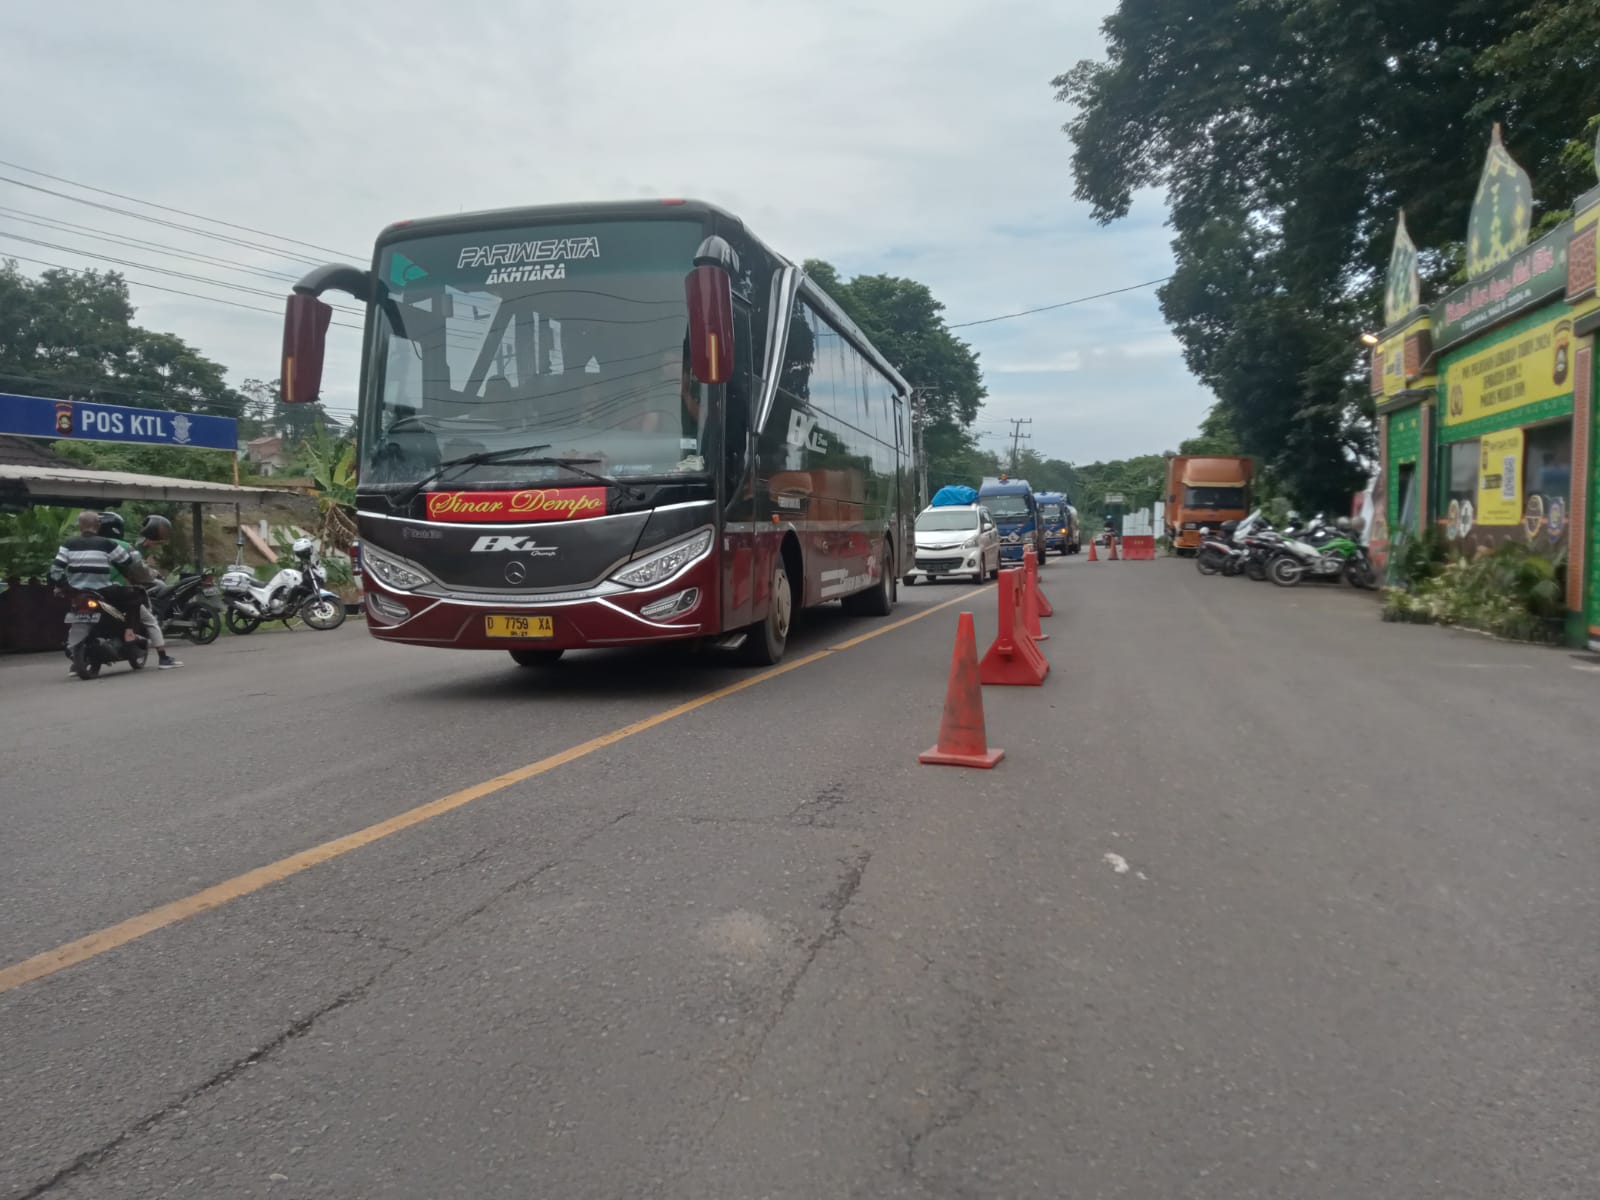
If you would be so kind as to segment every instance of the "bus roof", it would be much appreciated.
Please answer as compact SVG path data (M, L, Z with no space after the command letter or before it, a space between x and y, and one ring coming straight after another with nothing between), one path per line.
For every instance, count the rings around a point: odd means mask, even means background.
M396 221L385 227L376 238L373 267L384 245L395 240L475 229L496 230L514 226L547 224L596 219L672 219L686 216L733 226L773 260L774 266L795 271L799 278L799 291L819 307L830 321L885 373L900 393L910 396L911 386L834 300L789 258L778 253L750 230L741 219L721 207L696 199L660 199L582 202L485 210Z

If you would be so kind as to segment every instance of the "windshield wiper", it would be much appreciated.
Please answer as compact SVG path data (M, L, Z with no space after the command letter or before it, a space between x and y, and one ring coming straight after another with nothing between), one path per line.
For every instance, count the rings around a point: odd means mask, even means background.
M481 451L442 461L416 481L392 498L392 503L401 508L407 507L428 485L439 480L447 471L458 466L483 465L549 448L550 443L508 448L496 451Z
M513 460L516 465L532 465L559 466L607 486L617 487L629 498L636 501L644 499L644 493L613 477L587 470L582 464L596 463L602 460L595 458L573 457L528 457Z

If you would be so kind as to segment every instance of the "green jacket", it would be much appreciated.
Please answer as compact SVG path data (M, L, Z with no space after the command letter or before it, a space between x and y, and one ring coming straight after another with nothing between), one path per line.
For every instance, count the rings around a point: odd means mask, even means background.
M150 577L150 572L137 549L123 539L109 539L128 552L130 562L123 565L131 566L134 576L142 577L147 582ZM131 582L119 568L118 564L113 562L111 566L112 584L116 586L129 586Z

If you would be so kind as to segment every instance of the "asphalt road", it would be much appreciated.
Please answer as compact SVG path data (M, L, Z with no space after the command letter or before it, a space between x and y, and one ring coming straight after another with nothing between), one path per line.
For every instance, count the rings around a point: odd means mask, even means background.
M1199 577L1189 563L1049 563L1049 680L1041 689L984 689L991 742L1008 753L992 773L918 766L936 730L957 612L972 606L987 644L995 596L958 585L902 591L901 625L821 612L800 632L785 672L765 676L687 655L573 654L553 672L518 671L504 658L381 646L354 622L335 634L269 633L182 650L183 671L72 682L54 656L0 662L0 970L175 902L64 968L0 991L0 1197L979 1197L1546 1200L1600 1195L1600 880L1594 718L1600 674L1586 658L1379 621L1368 596ZM329 842L408 813L355 848Z

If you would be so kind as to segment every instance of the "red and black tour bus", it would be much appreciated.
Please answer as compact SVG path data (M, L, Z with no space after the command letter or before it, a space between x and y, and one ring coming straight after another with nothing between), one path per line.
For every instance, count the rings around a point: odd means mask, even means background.
M888 614L912 551L916 472L908 385L843 312L796 265L770 250L729 213L699 202L661 201L538 207L398 222L380 233L370 268L330 264L303 277L286 304L282 396L289 404L317 399L331 308L318 297L339 290L366 304L359 405L357 505L366 616L374 637L422 646L507 650L522 666L554 662L566 649L696 639L740 649L751 662L770 665L783 655L795 611L836 599L862 615Z

